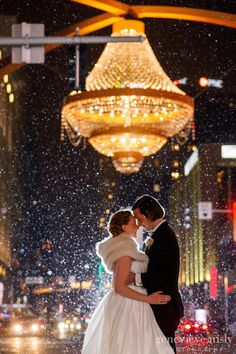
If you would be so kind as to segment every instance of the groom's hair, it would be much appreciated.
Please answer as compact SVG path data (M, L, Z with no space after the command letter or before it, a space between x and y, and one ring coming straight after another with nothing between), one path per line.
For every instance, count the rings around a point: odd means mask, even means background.
M140 211L140 213L144 215L152 221L154 221L157 219L164 217L165 213L165 211L164 209L158 201L153 197L149 195L143 195L135 201L134 205L132 206L132 210L137 209L137 207Z

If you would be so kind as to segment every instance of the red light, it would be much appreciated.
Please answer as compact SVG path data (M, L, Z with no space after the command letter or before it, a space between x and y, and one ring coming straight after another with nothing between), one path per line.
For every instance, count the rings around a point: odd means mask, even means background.
M205 323L202 327L203 330L207 330L208 329L208 325L206 324Z
M201 77L199 80L199 85L202 87L208 87L208 78L206 77Z
M233 210L233 221L232 219L233 223L233 239L236 243L236 202L233 202L232 208Z
M199 328L199 324L197 323L195 323L194 326L195 328Z
M218 274L217 267L213 266L210 269L210 298L214 299L214 300L216 299L218 294L217 293L217 278Z
M58 308L58 314L62 314L63 312L63 303L59 303Z
M190 330L191 329L191 325L190 324L186 324L185 327L185 329Z
M226 288L226 292L228 295L232 293L231 292L233 291L233 286L227 286Z

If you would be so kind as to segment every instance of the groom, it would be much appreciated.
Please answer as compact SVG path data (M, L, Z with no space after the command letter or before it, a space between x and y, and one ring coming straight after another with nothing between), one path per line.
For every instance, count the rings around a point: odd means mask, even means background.
M175 332L178 326L180 319L183 315L183 304L178 289L179 263L179 249L175 233L169 226L166 220L164 220L165 211L158 201L154 198L148 195L142 195L134 204L132 209L139 226L143 226L146 231L152 232L152 238L154 241L146 250L149 260L148 268L146 273L136 274L135 279L136 286L144 286L147 290L148 294L158 291L163 291L163 293L171 296L171 300L166 305L151 305L156 320L164 335L165 335L176 354L175 341ZM130 273L130 280L135 276Z

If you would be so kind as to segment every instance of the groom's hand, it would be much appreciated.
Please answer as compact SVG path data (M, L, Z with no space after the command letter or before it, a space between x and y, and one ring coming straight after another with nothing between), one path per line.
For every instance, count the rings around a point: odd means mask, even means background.
M163 294L163 291L158 291L149 295L148 296L149 303L152 304L164 305L168 303L171 299L171 297L169 295Z
M131 272L130 271L126 281L126 285L131 284L133 283L134 285L135 281L135 273Z

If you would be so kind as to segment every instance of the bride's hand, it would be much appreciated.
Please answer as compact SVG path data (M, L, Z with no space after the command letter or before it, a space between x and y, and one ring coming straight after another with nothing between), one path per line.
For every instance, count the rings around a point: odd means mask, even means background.
M170 301L171 297L168 295L163 294L163 292L162 291L158 291L153 293L149 295L148 296L148 302L151 304L157 304L162 305L166 304Z

